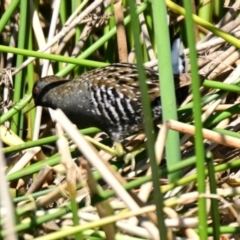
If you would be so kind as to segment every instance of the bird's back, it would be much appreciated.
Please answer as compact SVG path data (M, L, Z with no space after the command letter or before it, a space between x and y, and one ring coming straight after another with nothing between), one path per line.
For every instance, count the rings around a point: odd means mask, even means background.
M82 84L80 88L87 92L90 98L86 105L83 106L85 114L87 112L91 115L95 122L95 125L107 132L114 140L121 140L128 135L138 131L143 128L143 118L141 100L141 94L139 86L138 70L135 64L123 63L117 63L109 66L96 69L85 73L73 80L77 84L75 85ZM161 102L160 98L159 77L158 72L149 68L145 68L146 80L153 116L155 123L159 123L162 119ZM181 88L190 84L190 79L187 73L180 75L175 75L174 78L176 88ZM179 105L186 97L179 93L178 101ZM83 98L79 96L79 101Z

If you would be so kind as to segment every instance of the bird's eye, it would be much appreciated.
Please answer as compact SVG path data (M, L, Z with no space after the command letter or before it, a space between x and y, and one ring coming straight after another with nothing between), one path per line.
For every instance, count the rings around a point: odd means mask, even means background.
M33 89L33 93L36 94L38 94L38 87L35 86Z

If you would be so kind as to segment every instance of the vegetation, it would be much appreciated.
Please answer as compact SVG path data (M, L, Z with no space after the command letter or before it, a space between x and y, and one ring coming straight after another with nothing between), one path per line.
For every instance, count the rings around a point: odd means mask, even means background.
M238 239L240 234L239 205L238 201L239 187L239 165L240 127L238 114L240 110L239 99L240 86L239 59L239 17L240 1L174 1L143 0L131 1L74 0L70 1L5 0L0 2L1 17L0 22L0 115L0 170L0 239L130 239L211 239ZM141 133L129 137L123 144L128 153L119 157L111 141L98 128L81 129L77 131L60 111L52 112L47 109L35 108L31 96L33 84L40 77L53 74L64 77L73 78L93 68L104 66L116 62L137 62L141 87L145 121L145 134ZM176 36L180 37L184 45L185 66L184 71L191 74L192 90L184 103L176 109L170 46ZM160 71L161 98L163 109L163 122L156 131L149 116L149 103L142 64ZM56 125L51 119L51 115L56 119ZM133 161L123 162L128 159Z

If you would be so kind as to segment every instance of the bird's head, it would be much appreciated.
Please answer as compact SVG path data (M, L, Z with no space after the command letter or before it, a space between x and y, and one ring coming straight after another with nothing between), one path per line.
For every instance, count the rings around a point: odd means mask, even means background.
M34 100L35 104L35 106L43 106L48 107L47 99L49 98L48 94L50 91L51 90L60 85L70 80L64 79L62 78L57 76L51 75L52 76L47 76L42 78L35 82L35 83L32 90L32 96Z

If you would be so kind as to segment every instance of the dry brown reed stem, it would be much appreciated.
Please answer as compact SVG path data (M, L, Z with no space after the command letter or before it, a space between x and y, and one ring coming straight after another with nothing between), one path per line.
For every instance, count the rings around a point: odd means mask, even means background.
M118 48L119 62L127 62L128 58L128 52L127 47L126 34L124 22L124 17L122 4L122 0L116 0L114 4L114 14L117 31L117 44Z
M88 25L85 25L83 31L82 29L81 35L79 39L77 44L75 46L72 52L71 57L77 57L77 56L82 50L86 41L92 32L93 28L93 27L94 26L86 24ZM67 42L62 42L64 43L64 47L67 43Z
M61 40L60 38L56 52L54 50L55 54L59 54L71 38L75 33L76 32L76 28L72 28L66 35L65 34ZM70 24L77 16L78 14L84 7L88 2L88 0L84 0L74 12L68 19L65 23L64 27L65 26L66 26ZM82 33L81 35L86 35ZM84 33L84 30L83 31Z
M26 194L30 194L39 190L45 181L46 181L48 174L52 171L52 167L48 166L49 165L44 165L31 185Z
M184 228L180 230L187 236L185 237L187 237L191 239L199 239L199 238L196 232L191 228ZM164 207L164 212L168 218L169 217L171 219L179 219L179 215L177 213L174 209L168 207Z
M225 25L224 26L222 29L222 30L231 34L235 34L233 33L239 30L240 19L238 17L233 20L229 22Z
M223 111L233 106L235 104L222 104L218 105L215 109L215 111ZM202 110L205 111L209 108L209 105L202 107Z
M58 45L54 45L52 48L51 54L52 53L53 53L57 55L61 54L61 53L64 48L68 43L74 35L76 32L76 28L71 29L59 42Z
M223 16L217 25L214 25L218 28L221 28L224 32L224 26L233 19L235 19L239 11L240 7L240 1L236 1L231 7L227 13L226 13L224 17ZM205 42L209 40L210 38L214 36L214 34L210 32L201 42Z
M204 76L208 75L211 71L212 71L221 63L228 57L236 51L236 47L234 46L232 46L229 48L220 55L219 54L218 58L213 61L212 61L201 69L198 73Z
M239 12L240 6L240 1L235 1L235 3L231 6L229 6L229 11L224 15L226 16L222 17L218 24L217 23L216 27L220 27L223 26L232 19L235 19L237 16Z
M200 39L199 31L197 30L199 30L196 23L194 23L194 30L195 42L198 42ZM191 4L192 14L195 14L196 16L196 5L194 0L191 0L189 4Z
M130 152L136 148L138 146L139 146L140 143L144 142L145 138L146 140L146 135L143 133L138 134L133 136L131 136L127 138L128 142L124 145L124 149L125 147L127 151Z
M67 189L68 191L68 185L65 181L65 183L61 184L51 192L46 195L42 196L37 199L35 203L30 204L28 207L29 211L32 210L34 210L36 207L39 208L43 207L48 206L53 203L57 201L59 198L64 197L64 198L68 197L66 194ZM84 192L86 194L88 194L88 191L85 187Z
M232 137L233 136L226 136L222 134L214 132L214 131L206 129L203 128L202 130L203 138L204 138L217 143L220 144L230 147L236 148L239 149L240 147L240 139ZM195 127L188 124L183 123L173 120L168 120L167 123L169 128L186 134L195 135Z
M212 117L212 115L216 108L224 99L227 95L227 93L224 93L223 95L219 97L220 98L210 104L208 107L208 109L202 113L201 120L204 123L211 115Z
M24 151L24 155L22 157L14 166L8 173L8 175L20 170L24 168L32 159L36 154L40 152L41 148L39 147L32 147L34 148L30 148Z
M230 69L234 69L233 68L231 65L233 64L239 59L240 55L240 51L236 51L230 55L221 63L215 68L209 76L209 79L214 79L218 76L223 72Z
M191 228L186 228L184 229L183 230L183 231L188 239L197 240L199 240L200 239L196 232Z
M225 128L229 125L230 121L230 119L228 118L226 119L225 119L219 122L216 126L216 128L224 129Z
M201 68L210 62L213 61L225 51L220 51L222 50L218 51L212 53L208 55L203 55L199 56L199 57L197 61L198 67ZM191 70L191 66L189 62L188 68L189 72Z
M66 197L67 185L67 183L62 183L64 184L58 185L58 187L48 194L38 198L35 202L35 204L32 204L29 206L29 210L34 210L36 205L37 208L41 208L42 207L47 206L52 203L57 201L59 198L63 196Z

